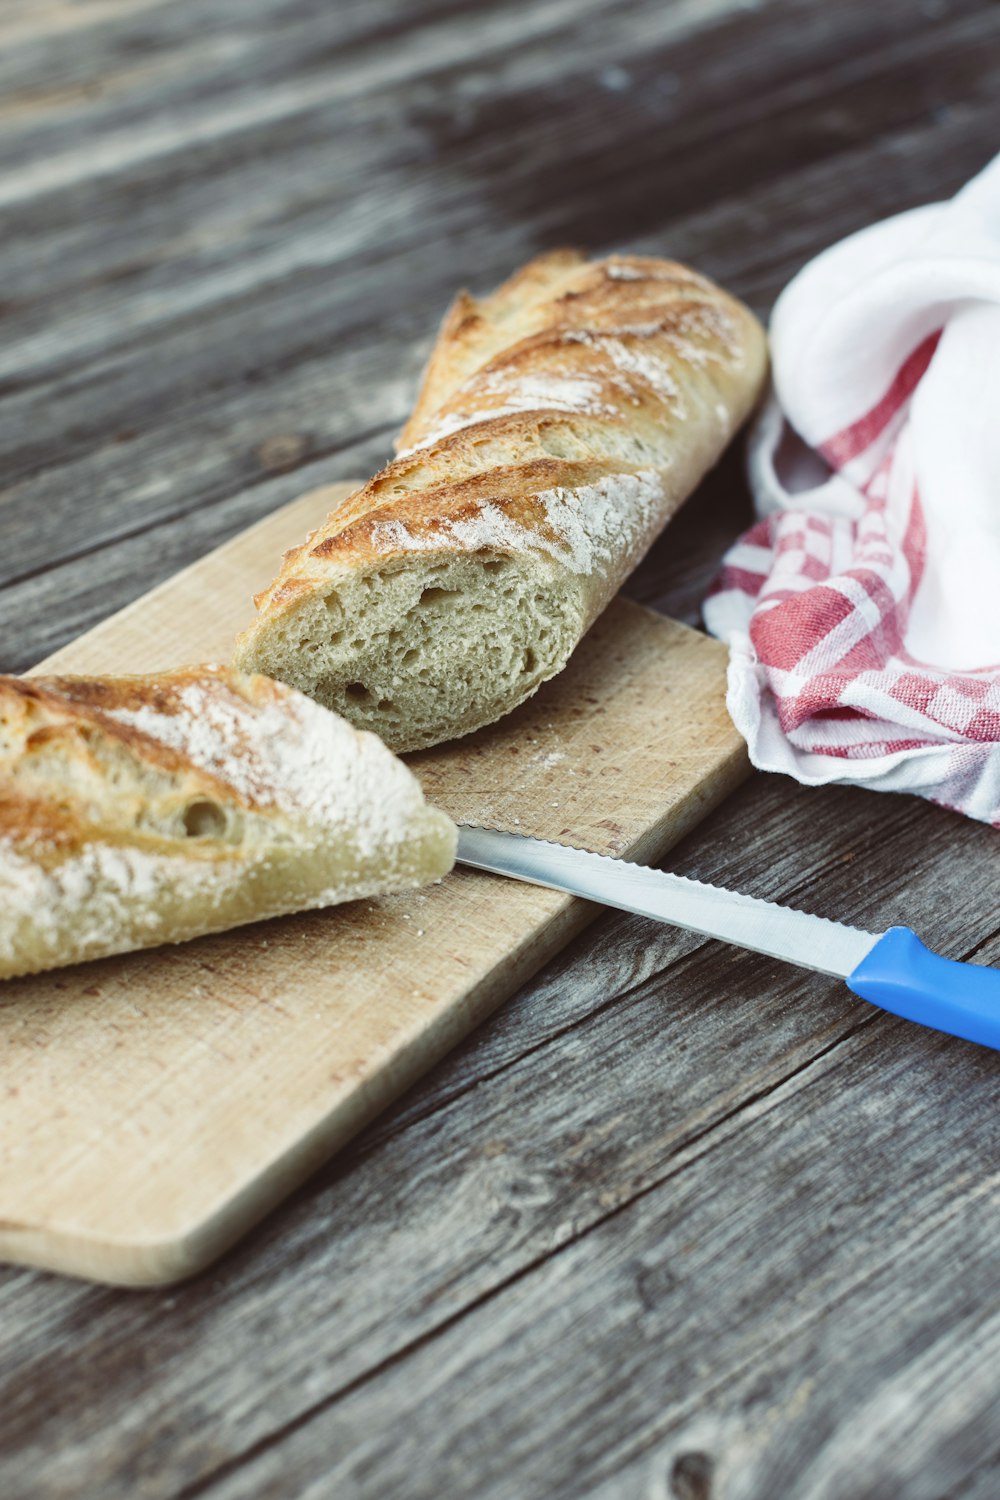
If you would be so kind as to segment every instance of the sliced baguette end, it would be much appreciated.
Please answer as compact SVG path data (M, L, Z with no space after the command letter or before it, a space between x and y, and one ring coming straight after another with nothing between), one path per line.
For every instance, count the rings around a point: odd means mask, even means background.
M396 753L419 750L475 731L513 709L564 667L580 635L585 606L581 582L544 555L481 551L433 554L374 563L333 576L324 592L314 590L293 601L264 630L247 632L238 644L234 663L242 670L261 672L290 684L363 730L373 731Z

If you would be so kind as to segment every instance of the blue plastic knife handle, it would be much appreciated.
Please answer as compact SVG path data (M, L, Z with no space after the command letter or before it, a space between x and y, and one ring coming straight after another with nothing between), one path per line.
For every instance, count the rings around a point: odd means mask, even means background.
M890 928L874 945L845 981L853 992L869 1002L906 1019L996 1049L1000 1049L1000 970L946 959L930 951L910 929L901 926Z

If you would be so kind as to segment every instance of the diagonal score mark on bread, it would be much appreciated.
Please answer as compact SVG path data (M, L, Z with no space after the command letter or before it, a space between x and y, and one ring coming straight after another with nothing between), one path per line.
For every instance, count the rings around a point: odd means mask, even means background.
M705 278L673 262L621 255L590 263L568 250L535 259L485 300L460 293L445 319L394 461L340 504L305 544L290 551L274 584L257 598L258 619L237 641L236 664L289 682L401 751L424 748L479 728L512 710L565 665L572 651L664 525L722 451L758 396L767 366L764 333L748 309Z
M443 876L453 863L456 831L446 815L427 805L415 777L373 736L359 733L287 686L226 668L191 667L153 676L0 678L0 978L215 932L260 919L421 884Z

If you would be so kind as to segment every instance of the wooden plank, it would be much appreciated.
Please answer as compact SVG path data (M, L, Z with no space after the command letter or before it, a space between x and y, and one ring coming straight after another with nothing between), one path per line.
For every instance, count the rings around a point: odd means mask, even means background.
M8 579L230 494L260 477L260 451L291 435L305 464L345 442L358 424L401 422L424 340L460 278L492 283L542 242L569 238L600 247L652 234L685 254L685 224L731 201L744 226L693 248L710 272L720 248L751 236L737 263L765 242L772 260L786 233L758 197L784 176L838 158L841 187L813 220L813 248L860 222L867 207L854 160L875 133L938 125L945 78L961 88L966 113L946 122L959 140L948 148L955 183L972 169L968 111L996 112L996 13L952 0L935 26L912 29L905 0L881 7L851 5L837 19L846 51L830 56L831 22L824 8L779 0L753 16L732 18L717 30L698 99L687 103L677 81L704 51L700 36L678 37L673 7L634 7L645 35L617 65L627 85L610 88L599 58L608 41L601 9L546 5L517 40L510 65L469 87L472 39L503 54L512 45L503 12L482 30L442 16L449 47L438 57L431 27L417 49L393 38L390 77L381 88L347 87L355 54L330 52L332 102L283 135L262 116L261 149L198 150L184 138L164 158L120 168L114 200L83 216L66 192L44 195L47 218L29 223L20 208L7 240L6 397L0 404L11 542L0 565ZM308 33L301 15L268 67L253 100L280 86L290 90ZM183 113L183 65L151 102L143 76L134 82L136 105ZM213 27L227 88L246 87L246 55ZM89 128L135 138L113 90ZM539 131L542 100L552 94L551 49L557 49L561 79L557 120ZM877 175L884 210L901 199L884 167ZM446 80L445 104L427 104L427 74ZM670 195L651 194L640 184L660 175L671 180ZM403 140L388 128L394 111L411 123ZM156 13L177 46L191 37ZM350 141L350 150L329 152L331 129ZM53 519L46 537L33 522L40 507ZM914 178L905 202L924 193L924 175ZM245 47L265 47L251 25ZM740 265L725 268L742 291Z
M509 994L593 917L592 907L555 893L461 870L429 890L346 907L9 983L0 997L0 1035L8 1090L0 1106L0 1255L129 1285L168 1281L189 1274L217 1255ZM745 751L724 710L725 652L715 643L619 600L596 624L564 673L502 724L411 760L430 797L457 818L524 830L613 854L655 858L746 775ZM42 664L45 672L158 670L187 660L227 658L253 589L266 582L282 549L315 527L347 487L302 496ZM105 1056L99 1077L80 1077L81 1057Z
M3 671L22 671L95 627L109 613L125 608L150 587L157 586L252 524L302 493L302 489L335 482L352 473L374 471L384 459L389 430L354 443L312 465L274 472L223 501L187 512L158 527L138 529L136 533L60 564L36 571L0 595L4 615L10 623L0 641Z
M696 1361L711 1354L737 1312L743 1261L774 1277L770 1292L738 1306L743 1371L764 1375L776 1354L770 1327L805 1295L836 1324L837 1266L811 1259L817 1247L859 1269L864 1252L895 1260L895 1235L952 1194L955 1214L996 1215L982 1189L993 1177L996 1069L988 1054L887 1020L870 1022L879 1041L853 1083L852 1037L871 1013L839 986L616 915L602 921L413 1093L211 1275L171 1292L132 1297L50 1281L9 1286L2 1305L11 1355L0 1395L0 1477L40 1466L53 1485L85 1471L102 1495L208 1490L218 1466L240 1475L245 1454L256 1457L244 1491L253 1495L294 1440L290 1471L321 1488L334 1452L344 1459L338 1494L486 1493L506 1493L497 1472L509 1450L508 1493L532 1493L532 1472L550 1493L585 1493L594 1474L581 1466L573 1483L555 1484L577 1434L566 1407L582 1368L596 1401L612 1402L592 1441L616 1463L634 1434L637 1460L666 1438L649 1413L667 1409L690 1445L698 1403L713 1403L715 1387ZM845 917L883 925L906 915L952 954L985 935L991 914L978 899L996 862L992 832L907 800L839 790L813 794L773 778L754 778L671 856L680 869ZM668 1264L679 1263L677 1295L641 1336L635 1300L613 1347L600 1307L638 1267L614 1225L646 1199L658 1206L648 1224L648 1254L669 1230ZM413 1416L424 1439L432 1408L440 1431L422 1454L414 1438L408 1491L383 1457L369 1483L356 1465L397 1444L437 1348L443 1366L460 1349L465 1378ZM692 1280L675 1246L703 1191L714 1215L755 1213L757 1232L703 1239ZM785 1158L780 1133L788 1088L838 1058L808 1152L810 1098L800 1103ZM953 1241L915 1242L904 1284L955 1282ZM565 1326L542 1361L551 1385L541 1400L531 1328L551 1297ZM996 1271L988 1217L963 1262L977 1287ZM941 902L941 877L950 853L963 860L965 897ZM156 1346L156 1367L137 1394L132 1357L141 1345ZM93 1423L94 1382L116 1395L111 1427ZM465 1472L445 1487L446 1433L465 1455ZM756 1136L740 1137L767 1108L769 1147L755 1168ZM866 877L882 840L895 851L895 872ZM807 1209L821 1190L838 1209L809 1228ZM343 1401L357 1418L351 1438L328 1426ZM924 1410L930 1444L950 1419L946 1409ZM504 1366L488 1330L500 1315L511 1361ZM553 1291L567 1255L576 1269L563 1298ZM710 1450L721 1463L727 1431L717 1428ZM852 1243L871 1213L879 1216L854 1253ZM632 1341L641 1342L643 1369L628 1363ZM859 1130L876 1129L874 1148L862 1151ZM713 1263L728 1300L715 1301ZM775 1455L783 1442L780 1422L770 1429ZM588 1328L602 1337L587 1356ZM962 1374L970 1398L976 1371ZM784 1242L790 1215L798 1238Z
M597 924L214 1272L174 1291L123 1294L10 1268L0 1273L0 1489L9 1497L264 1492L288 1472L317 1494L365 1495L399 1481L389 1453L412 1414L405 1493L510 1494L828 1499L831 1493L986 1500L997 1492L990 1370L995 1366L995 1079L969 1075L969 1048L923 1057L916 1031L884 1037L875 1057L848 1050L833 1086L780 1089L852 1026L853 1003L838 990L731 967L722 955L614 916ZM363 88L386 112L323 105L25 202L4 215L5 328L19 378L49 380L3 435L3 452L35 455L4 490L0 520L14 584L4 596L4 660L26 665L306 484L369 468L329 453L359 346L364 348L366 422L402 418L423 339L456 279L491 280L533 248L567 237L681 253L766 308L790 272L829 241L887 212L954 191L996 148L995 7L905 3L742 7L680 55L662 17L697 25L693 7L602 3L524 46L514 5L477 57L484 5L453 10L469 49L464 61L436 74L420 39L430 5L334 7L257 0L146 6L141 0L47 1L0 15L19 47L0 49L2 96L21 112L15 166L157 112L184 115L183 67L195 93L258 91L266 108L283 25L373 29ZM675 856L685 870L860 920L907 918L952 953L990 938L995 835L904 799L798 790L774 778L744 787ZM741 492L689 511L633 583L638 594L692 620L716 555L747 512ZM274 434L318 432L305 475L264 473L250 451ZM121 404L176 354L176 390L165 383L132 439L107 447ZM225 361L200 363L184 391L183 285L207 341L226 339ZM742 153L730 113L749 94L761 102ZM410 85L378 65L390 48L413 59ZM76 387L95 380L92 410L63 381L74 348ZM706 1243L692 1253L678 1231L699 1213ZM324 302L356 303L375 337ZM130 478L168 485L130 506ZM100 366L105 352L129 360L128 380ZM489 1335L494 1310L510 1352L501 1360ZM594 1106L572 1141L579 1092ZM765 1133L752 1116L764 1104L775 1116Z
M947 1493L1000 1444L1000 1421L987 1368L1000 1354L1000 1322L995 1299L996 1172L987 1166L960 1184L940 1156L942 1137L958 1147L967 1129L966 1102L989 1116L996 1071L978 1066L974 1051L925 1035L910 1047L900 1023L869 1024L715 1134L712 1149L682 1153L662 1185L606 1218L583 1242L573 1240L470 1313L334 1403L318 1405L312 1418L202 1490L218 1499L320 1494L324 1483L344 1495L410 1496L416 1471L424 1494L537 1497L588 1494L604 1482L604 1495L648 1495L649 1468L632 1461L655 1444L659 1484L694 1468L690 1454L705 1454L714 1476L711 1492L815 1500L835 1494L893 1493L929 1500ZM510 1211L549 1191L551 1164L528 1177L502 1161L483 1175ZM852 1117L862 1123L863 1139L832 1185L826 1169L828 1144ZM962 1066L965 1100L954 1094L947 1117L938 1106L938 1079L947 1064ZM570 1153L587 1116L575 1112L552 1149ZM646 1091L634 1086L620 1103L646 1107ZM974 1133L982 1145L996 1144L994 1124ZM939 1273L922 1297L915 1290L929 1271ZM797 1267L793 1291L784 1278L788 1265Z
M740 281L758 303L772 296L786 276L828 239L884 212L901 208L926 196L928 180L947 193L984 159L980 144L970 150L968 117L956 109L929 126L775 180L749 204L744 198L675 224L673 249L698 263L708 264L727 281ZM87 628L108 608L119 607L258 516L312 483L375 467L387 454L391 425L365 443L316 460L304 452L287 471L269 477L253 449L240 459L211 450L211 464L243 464L219 483L243 485L232 497L186 510L144 538L142 522L134 536L88 550L59 570L47 567L7 589L2 601L9 624L3 635L3 666L17 671ZM714 507L703 492L696 502L706 521L703 529L695 515L680 548L673 527L629 586L630 592L681 619L695 620L699 598L727 539L737 533L749 513L745 484L737 462L730 461L721 490L722 508ZM280 422L265 406L267 421L247 442L268 434L257 446L276 440L272 451L290 451L287 440L311 429L301 412ZM385 370L394 370L394 424L401 422L412 386L399 380L399 355L388 345L383 352ZM116 449L115 467L107 471L119 497L128 490L132 452ZM156 452L155 464L175 466L170 446ZM662 254L664 244L651 235L637 247ZM92 479L81 470L72 477L85 494ZM194 433L192 451L205 451L204 433ZM365 380L365 399L375 391L385 393L386 387ZM780 236L762 232L773 222L788 226ZM178 465L179 486L192 482L189 470ZM32 524L46 496L40 491L31 514ZM18 547L10 546L19 570L25 563ZM692 547L700 548L701 560L689 568ZM992 109L1000 127L1000 104Z
M350 408L367 420L373 406L393 412L392 423L360 449L349 443L342 453L327 454L323 435L318 459L314 453L315 425L335 402L314 382L306 408L295 412L272 401L253 408L234 454L199 420L188 435L179 430L149 445L140 468L140 455L127 443L110 447L97 471L89 461L58 476L53 472L6 493L1 513L12 567L20 576L32 556L37 570L4 592L3 666L17 671L94 623L107 608L116 608L307 484L376 466L387 455L389 434L405 413L418 360L410 355L407 380L400 380L398 352L386 342L379 357L379 374L364 384L364 405ZM812 250L866 218L924 198L929 179L948 192L985 158L981 146L969 147L969 118L957 109L943 121L774 182L750 204L745 198L677 224L672 248L733 281L740 280L759 305ZM45 580L62 542L39 547L36 515L52 515L51 527L62 534L62 501L79 511L79 496L107 492L108 517L130 506L131 485L153 484L166 467L174 499L185 497L180 514L142 540L149 516L134 516L135 534L100 544L87 529L85 551ZM666 540L652 555L644 576L678 581L693 600L705 575L686 572L686 556ZM272 476L262 464L259 453L292 452L288 439L305 445L290 470ZM642 595L683 618L692 618L689 605L676 604L668 591L643 589ZM740 528L738 515L715 539L706 531L709 573L725 539ZM779 238L762 232L773 221L795 226ZM212 481L208 497L201 493L192 465ZM663 252L664 242L650 235L637 248ZM735 465L728 471L745 502L745 484ZM32 539L33 553L22 551L20 527ZM347 381L350 402L358 402L358 391ZM176 443L192 461L176 459ZM1000 126L1000 106L991 111Z

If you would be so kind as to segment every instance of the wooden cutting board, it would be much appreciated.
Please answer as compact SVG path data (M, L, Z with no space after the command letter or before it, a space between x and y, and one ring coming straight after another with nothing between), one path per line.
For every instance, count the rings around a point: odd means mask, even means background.
M111 1282L140 1285L178 1280L210 1262L491 1011L597 914L585 902L496 877L460 870L432 889L264 923L214 937L5 983L0 994L0 1257ZM431 798L456 818L510 828L640 860L654 860L745 776L748 762L724 708L725 652L716 642L619 599L594 627L563 674L496 727L409 760ZM42 664L44 671L117 672L156 670L184 661L228 658L232 637L250 618L250 594L270 579L281 551L319 522L343 487L314 493L279 511L123 610Z

